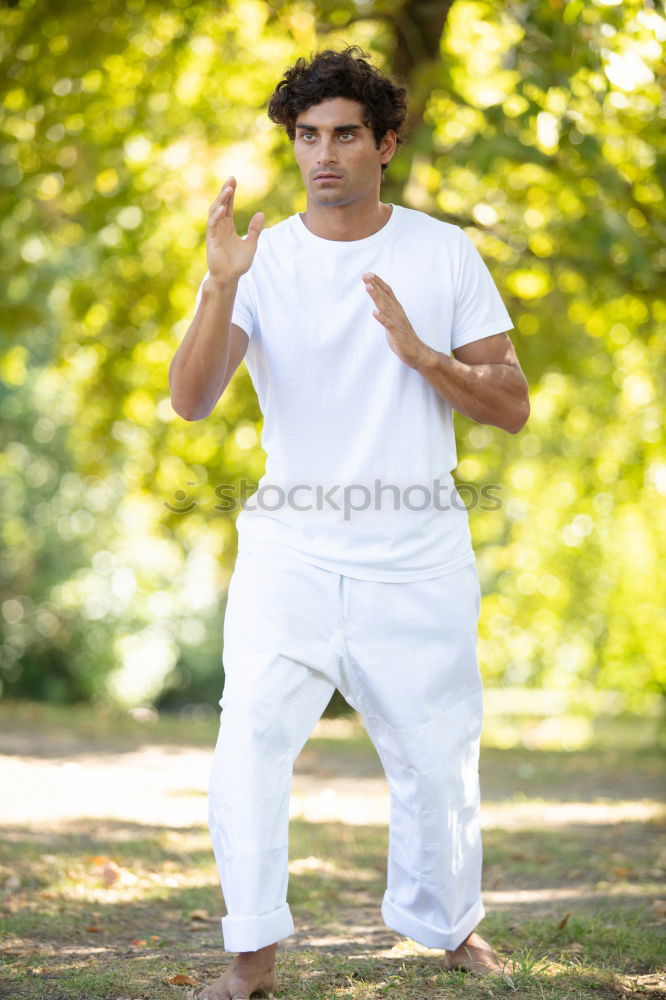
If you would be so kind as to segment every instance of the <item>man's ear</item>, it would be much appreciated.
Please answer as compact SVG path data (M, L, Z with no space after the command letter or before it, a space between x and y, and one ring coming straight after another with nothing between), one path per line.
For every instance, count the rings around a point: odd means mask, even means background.
M397 137L394 130L388 129L380 141L380 151L383 155L390 150L391 155L390 155L389 160L383 162L389 163L396 151L397 147Z

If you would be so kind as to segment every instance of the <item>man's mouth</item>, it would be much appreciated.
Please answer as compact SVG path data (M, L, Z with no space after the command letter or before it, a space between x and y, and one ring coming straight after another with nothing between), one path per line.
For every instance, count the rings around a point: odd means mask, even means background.
M339 175L331 174L320 174L315 176L314 180L326 180L341 179Z

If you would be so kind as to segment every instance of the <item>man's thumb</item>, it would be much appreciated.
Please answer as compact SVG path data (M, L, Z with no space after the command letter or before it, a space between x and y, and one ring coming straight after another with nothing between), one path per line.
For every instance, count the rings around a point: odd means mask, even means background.
M257 242L260 233L263 227L265 219L265 213L260 211L260 212L255 213L249 225L248 229L247 238Z

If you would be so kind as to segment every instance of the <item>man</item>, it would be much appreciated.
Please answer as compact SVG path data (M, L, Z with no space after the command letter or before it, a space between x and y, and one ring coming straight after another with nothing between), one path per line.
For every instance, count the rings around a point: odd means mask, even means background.
M264 415L262 442L267 454L266 473L238 517L238 557L229 588L224 625L224 684L220 729L211 771L209 824L227 910L221 922L225 949L238 954L223 974L200 993L201 1000L235 1000L278 988L274 968L277 943L294 931L287 901L289 797L293 763L336 688L361 715L385 768L391 794L388 882L380 912L388 926L427 946L446 950L445 964L483 975L502 969L491 947L474 929L485 913L480 895L482 854L479 818L478 754L482 719L482 685L475 652L480 590L467 515L450 474L457 463L451 410L516 434L529 415L528 387L508 335L512 323L482 259L463 230L415 210L378 200L383 172L395 153L406 111L405 92L349 48L324 51L288 70L269 101L269 117L286 128L306 187L307 209L264 230L264 212L254 214L245 239L237 235L232 217L236 179L230 176L210 208L206 238L208 265L191 325L170 366L173 408L188 421L208 417L244 357Z

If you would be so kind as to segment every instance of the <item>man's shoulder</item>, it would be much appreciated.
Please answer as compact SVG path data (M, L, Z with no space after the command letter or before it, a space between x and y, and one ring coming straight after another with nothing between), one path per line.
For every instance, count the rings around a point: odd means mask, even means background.
M439 239L458 240L463 232L460 226L446 221L424 211L401 205L400 209L405 225L421 230Z

